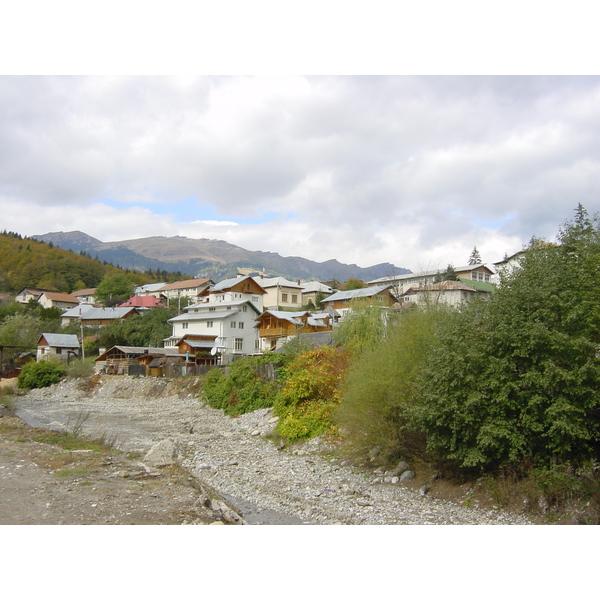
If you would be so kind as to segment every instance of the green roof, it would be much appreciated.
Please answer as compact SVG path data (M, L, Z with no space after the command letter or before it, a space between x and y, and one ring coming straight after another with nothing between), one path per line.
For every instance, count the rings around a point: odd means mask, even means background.
M496 286L493 284L488 282L476 281L474 280L461 278L460 281L465 284L476 289L478 291L493 293L496 291Z

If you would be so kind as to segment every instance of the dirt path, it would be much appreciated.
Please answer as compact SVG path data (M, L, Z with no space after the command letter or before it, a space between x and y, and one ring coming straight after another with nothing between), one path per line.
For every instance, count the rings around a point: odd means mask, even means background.
M217 521L219 517L204 504L206 496L189 473L176 466L149 470L135 454L128 454L94 444L81 444L81 448L72 448L69 438L44 430L30 427L20 419L2 411L4 415L0 419L0 524L12 525L25 524L43 525L54 524L84 525L91 524L205 524Z

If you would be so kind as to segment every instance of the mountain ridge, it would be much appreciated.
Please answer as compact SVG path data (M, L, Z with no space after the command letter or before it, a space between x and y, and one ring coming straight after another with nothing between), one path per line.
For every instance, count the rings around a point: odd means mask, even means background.
M352 278L368 281L380 277L410 273L410 270L386 263L365 267L341 263L335 259L319 262L299 257L283 257L277 253L265 251L251 251L222 240L198 238L155 236L110 242L104 242L78 230L69 232L53 232L31 236L35 240L46 242L74 252L84 252L100 260L126 268L143 271L160 269L170 271L179 271L194 277L198 276L219 279L236 276L238 268L248 268L291 279L316 279L322 281L336 280L342 282Z

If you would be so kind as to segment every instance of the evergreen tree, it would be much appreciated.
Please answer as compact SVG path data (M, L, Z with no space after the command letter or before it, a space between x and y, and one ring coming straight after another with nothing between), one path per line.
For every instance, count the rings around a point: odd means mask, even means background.
M480 254L475 245L474 247L469 258L469 260L468 264L471 265L480 264L482 263L482 259Z

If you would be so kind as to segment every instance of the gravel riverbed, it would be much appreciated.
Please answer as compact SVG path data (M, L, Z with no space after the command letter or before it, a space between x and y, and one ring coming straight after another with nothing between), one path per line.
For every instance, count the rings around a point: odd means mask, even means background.
M162 440L170 440L175 444L178 463L195 477L207 484L231 503L248 524L365 524L370 525L533 524L526 516L493 509L483 510L436 498L402 484L386 481L381 473L356 468L337 457L321 438L299 445L280 449L265 436L273 429L275 420L269 408L233 418L202 404L198 397L177 382L160 379L102 376L95 387L86 389L80 380L69 379L49 388L34 390L16 398L17 414L31 424L48 428L77 430L87 435L106 438L122 450L145 453Z

